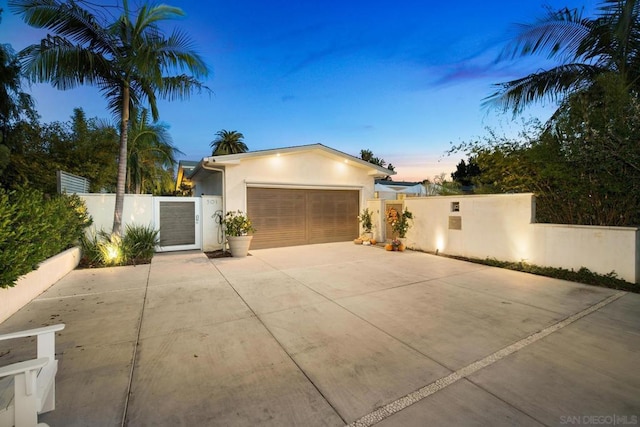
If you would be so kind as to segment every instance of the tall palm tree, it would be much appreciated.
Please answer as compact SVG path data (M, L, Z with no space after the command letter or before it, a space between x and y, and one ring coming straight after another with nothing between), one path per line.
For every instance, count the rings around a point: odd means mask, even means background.
M237 131L233 131L221 130L216 133L217 138L209 144L212 148L212 155L214 156L218 155L242 153L247 152L249 147L243 142L244 135Z
M149 110L142 109L132 115L129 132L127 183L128 192L137 194L150 191L154 192L163 186L157 184L162 181L164 175L176 165L176 154L184 154L173 145L171 136L166 127L160 124L153 124L149 122Z
M175 29L170 36L166 37L160 27L163 21L184 16L184 12L178 8L165 5L151 6L143 5L134 17L127 0L123 0L123 13L113 22L103 22L100 17L81 7L74 1L46 0L9 0L9 7L33 27L48 29L54 33L41 41L24 49L21 53L23 71L35 81L52 83L54 87L65 90L85 84L97 85L108 102L109 109L120 119L120 145L113 228L112 234L121 235L122 215L127 170L128 132L131 108L148 103L154 121L158 120L157 96L171 100L186 98L195 90L208 89L197 79L208 75L208 69L199 55L193 51L191 40L183 33Z
M560 64L547 70L539 71L519 79L497 84L497 91L486 99L486 104L496 106L506 111L511 110L515 113L521 112L525 106L535 102L546 100L554 102L563 100L568 95L587 90L604 74L613 73L618 75L630 90L640 90L640 0L602 0L597 16L592 19L583 17L581 11L565 9L549 12L544 18L528 25L521 25L519 33L503 52L500 58L512 58L534 55L545 55L550 59L558 60Z

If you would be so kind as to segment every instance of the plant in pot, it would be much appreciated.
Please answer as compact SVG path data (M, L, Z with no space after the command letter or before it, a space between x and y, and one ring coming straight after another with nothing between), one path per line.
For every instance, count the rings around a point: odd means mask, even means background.
M249 247L253 236L248 234L255 231L249 218L248 218L241 210L227 212L222 221L229 248L233 257L246 257L248 253Z
M363 236L370 240L373 238L372 227L373 227L372 220L372 212L366 207L358 217L359 222L360 222L363 229Z
M398 213L395 209L391 209L388 214L388 222L391 224L393 232L395 236L402 240L406 238L406 234L411 225L411 221L413 220L413 214L405 208L402 213Z

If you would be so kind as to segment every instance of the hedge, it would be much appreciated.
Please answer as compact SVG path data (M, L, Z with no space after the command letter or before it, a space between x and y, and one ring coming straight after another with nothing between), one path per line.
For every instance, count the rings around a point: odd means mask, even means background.
M7 191L0 188L0 288L13 287L20 276L37 269L39 263L77 244L84 231L92 222L84 201L76 195L57 195L53 197L46 197L41 191L30 189L20 189Z

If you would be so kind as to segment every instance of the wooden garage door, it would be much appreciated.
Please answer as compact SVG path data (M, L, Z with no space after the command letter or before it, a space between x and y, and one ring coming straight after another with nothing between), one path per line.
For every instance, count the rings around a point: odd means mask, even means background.
M248 187L247 192L247 212L256 230L250 247L256 249L330 242L348 241L357 237L359 231L357 219L359 211L359 192L355 190L325 190L262 188Z

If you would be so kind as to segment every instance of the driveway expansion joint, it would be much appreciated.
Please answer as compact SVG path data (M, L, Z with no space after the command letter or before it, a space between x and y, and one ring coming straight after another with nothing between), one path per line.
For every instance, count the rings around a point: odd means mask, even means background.
M482 359L468 365L419 389L381 407L349 424L348 427L369 427L380 422L398 412L453 384L461 379L465 378L482 369L493 364L506 357L534 343L592 313L600 309L624 296L628 292L621 291L591 306L531 335L492 354Z

